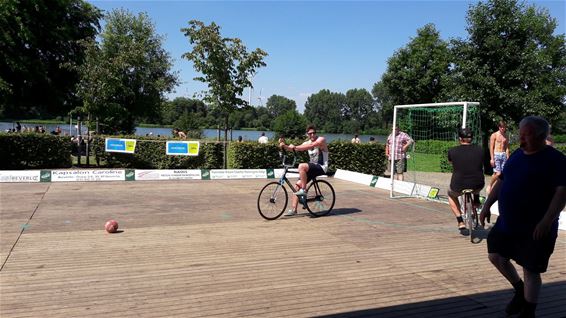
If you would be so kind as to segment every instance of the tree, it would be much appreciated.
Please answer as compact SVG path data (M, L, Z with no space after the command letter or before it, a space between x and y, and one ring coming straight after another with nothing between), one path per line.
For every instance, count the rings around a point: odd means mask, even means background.
M437 102L442 100L442 95L448 74L451 61L451 54L447 42L443 41L433 24L428 24L417 30L417 36L411 40L407 46L397 51L388 61L388 66L380 81L374 85L372 92L384 113L383 118L388 120L392 117L393 105Z
M365 89L351 89L346 92L344 107L342 111L342 115L344 123L349 122L347 125L343 125L342 131L345 133L352 133L359 132L359 129L369 128L369 124L366 119L374 112L374 101L370 93Z
M305 108L304 115L308 122L313 124L320 130L324 130L325 132L332 133L339 132L341 127L341 112L344 107L345 101L345 96L340 93L335 93L325 89L309 96L305 104Z
M528 6L515 0L490 0L485 3L479 3L469 9L467 18L469 38L465 40L453 40L453 48L456 58L453 74L454 85L447 95L459 98L480 101L482 108L482 125L486 131L494 127L497 120L502 118L510 121L519 122L522 117L533 114L544 116L551 122L557 123L561 112L566 111L566 50L564 34L554 35L557 25L556 20L550 17L546 10L539 10L534 6Z
M275 95L271 95L268 99L266 103L266 107L270 115L275 118L285 113L290 110L297 110L296 102L283 96Z
M195 99L191 99L184 97L177 97L171 101L167 101L162 104L161 115L162 123L168 125L169 125L176 121L182 114L187 114L194 118L198 118L198 126L205 126L202 122L207 115L208 111L207 106L201 100Z
M228 115L236 109L247 104L245 100L241 98L243 91L246 87L252 87L251 79L257 68L267 65L263 60L267 53L258 48L248 53L245 46L239 38L222 38L220 34L220 27L213 22L208 27L202 21L190 20L188 28L180 29L188 39L193 49L182 56L192 62L196 71L203 75L194 79L208 84L208 91L204 91L204 101L222 111L225 117L225 124L228 125Z
M82 107L77 108L77 113L90 114L100 119L102 131L106 133L132 133L135 127L135 121L139 118L154 116L159 116L165 92L170 92L176 83L176 75L170 72L172 64L170 56L162 47L163 38L157 35L153 25L146 13L140 13L137 17L125 10L115 10L106 15L106 24L99 43L91 42L87 44L87 55L86 62L80 69L81 79L78 91L84 102Z
M295 110L289 110L275 118L273 126L273 130L279 134L283 134L287 138L297 138L304 137L305 131L307 124L306 119Z
M99 30L99 20L102 15L100 10L85 1L77 0L37 0L33 1L3 0L0 3L0 62L0 117L20 118L31 117L53 117L66 114L79 103L75 91L75 86L79 80L79 74L69 65L82 65L85 55L81 41L94 39Z

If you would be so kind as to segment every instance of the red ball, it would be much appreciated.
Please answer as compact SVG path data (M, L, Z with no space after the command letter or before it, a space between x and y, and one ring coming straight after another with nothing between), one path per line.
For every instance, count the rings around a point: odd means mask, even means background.
M105 227L106 231L109 233L116 233L118 229L118 222L114 220L110 220L106 222Z

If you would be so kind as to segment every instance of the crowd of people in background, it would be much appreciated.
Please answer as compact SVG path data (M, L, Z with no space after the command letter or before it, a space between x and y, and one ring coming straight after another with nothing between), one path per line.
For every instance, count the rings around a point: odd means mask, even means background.
M21 125L21 123L17 122L16 123L14 127L15 128L7 129L6 132L9 133L47 133L47 131L44 126L40 125L33 126L29 126ZM51 134L56 135L62 135L62 130L58 125L54 130L50 132Z

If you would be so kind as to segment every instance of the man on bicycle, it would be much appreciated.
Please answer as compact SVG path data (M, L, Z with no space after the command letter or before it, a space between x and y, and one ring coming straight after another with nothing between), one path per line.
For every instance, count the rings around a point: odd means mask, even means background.
M458 227L460 231L467 230L463 221L460 203L458 199L464 189L470 189L474 190L474 207L479 206L479 193L483 188L485 184L485 180L483 170L483 151L481 147L471 144L473 134L471 130L467 128L461 128L459 131L459 139L460 145L450 149L448 152L448 159L453 167L453 172L448 193L450 207L456 218L458 223Z
M308 151L310 159L308 163L301 163L298 167L299 179L296 184L296 189L297 191L293 197L292 208L284 214L287 216L292 216L297 214L297 209L299 197L306 197L306 187L309 181L315 177L321 175L326 174L328 168L329 152L325 137L316 135L316 127L312 125L307 126L306 133L309 139L300 145L286 145L284 141L279 144L280 147L287 150L300 151Z

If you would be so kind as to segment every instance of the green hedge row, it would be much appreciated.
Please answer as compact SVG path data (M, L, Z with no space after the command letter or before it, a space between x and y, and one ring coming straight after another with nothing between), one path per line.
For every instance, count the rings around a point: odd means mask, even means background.
M328 145L330 154L330 165L329 170L332 172L341 169L374 175L381 175L384 171L386 167L386 159L383 145L379 144L353 144L349 142L333 142ZM245 142L241 143L231 143L229 153L229 167L237 169L249 168L251 169L274 168L280 168L282 163L279 155L280 150L275 143L265 144L260 144L252 142ZM298 157L297 162L308 162L308 152L297 152ZM286 152L289 158L288 162L292 162L292 153Z
M135 154L105 152L105 136L96 136L92 142L92 150L98 162L104 161L107 167L120 168L159 169L221 169L223 165L223 148L222 143L206 142L200 142L199 156L174 156L166 155L166 143L167 139L135 136L112 136L112 138L128 138L137 140Z
M15 169L33 169L56 168L66 168L71 167L71 142L69 137L57 136L48 134L26 133L10 134L0 133L0 169L4 170Z
M450 141L428 140L419 140L414 143L414 152L420 153L433 154L442 154L447 153L448 149L449 149L458 145L458 141Z

